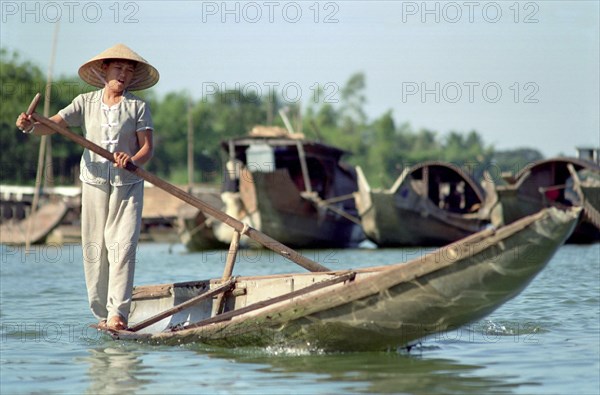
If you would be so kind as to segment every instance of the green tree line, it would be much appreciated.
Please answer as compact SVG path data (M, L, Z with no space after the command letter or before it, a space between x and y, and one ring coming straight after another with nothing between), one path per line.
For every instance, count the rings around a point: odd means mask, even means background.
M327 100L327 92L318 91L311 102L305 105L286 102L276 95L258 95L242 90L217 90L204 97L192 98L188 92L172 92L160 97L152 90L135 93L149 102L152 111L155 130L155 154L146 169L172 182L181 184L187 182L187 170L188 124L193 125L195 182L219 184L223 155L220 143L229 138L245 135L254 125L268 125L285 126L279 111L285 111L296 131L304 132L308 139L316 140L347 150L350 154L343 159L348 163L362 167L372 186L389 187L405 167L427 160L445 161L472 168L478 177L483 170L492 168L498 171L514 171L528 163L543 157L536 149L521 148L509 151L496 151L492 146L485 143L477 131L441 133L426 129L414 130L408 122L399 124L395 121L391 110L370 121L364 110L366 102L366 76L362 73L355 73L338 90L335 100ZM36 92L45 92L46 77L40 68L15 53L2 49L0 55L1 106L0 111L0 137L2 157L0 161L0 183L34 184L40 139L20 133L15 126L16 116L26 109ZM82 148L60 136L51 136L52 182L57 185L77 184L78 168ZM94 89L75 76L57 78L51 85L49 116L66 107L77 94ZM41 103L37 112L43 111Z

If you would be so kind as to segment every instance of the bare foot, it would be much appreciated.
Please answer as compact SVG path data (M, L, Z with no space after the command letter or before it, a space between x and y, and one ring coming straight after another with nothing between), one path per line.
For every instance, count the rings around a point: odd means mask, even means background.
M106 330L107 328L107 321L108 320L104 319L98 322L97 328L100 330Z
M107 326L109 330L123 330L127 328L127 324L123 318L121 316L117 315L112 317L108 320Z

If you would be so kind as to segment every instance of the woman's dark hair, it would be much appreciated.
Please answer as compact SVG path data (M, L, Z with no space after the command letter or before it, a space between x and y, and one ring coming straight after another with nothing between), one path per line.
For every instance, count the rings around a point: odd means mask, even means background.
M122 62L130 64L135 68L137 66L138 62L133 60L122 59L116 58L111 58L103 60L103 65L104 65L108 66L110 63L115 62Z

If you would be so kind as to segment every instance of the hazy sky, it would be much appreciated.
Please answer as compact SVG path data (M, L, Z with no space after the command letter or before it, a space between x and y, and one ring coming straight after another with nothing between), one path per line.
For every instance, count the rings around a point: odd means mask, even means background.
M188 91L197 100L218 88L238 88L265 96L275 92L289 102L300 102L305 106L315 100L316 87L322 87L324 96L319 99L334 103L340 99L340 89L354 72L363 72L366 76L367 113L372 120L390 109L398 123L409 122L413 127L433 129L443 135L452 130L462 132L477 130L487 143L499 149L530 147L538 149L547 157L562 153L573 155L575 146L600 146L600 40L599 1L330 1L153 1L95 2L77 1L37 2L1 1L1 47L21 52L22 58L32 61L45 70L50 60L53 31L59 21L55 75L74 75L81 64L103 50L119 42L125 43L152 63L161 72L161 80L155 88L159 94L175 91Z

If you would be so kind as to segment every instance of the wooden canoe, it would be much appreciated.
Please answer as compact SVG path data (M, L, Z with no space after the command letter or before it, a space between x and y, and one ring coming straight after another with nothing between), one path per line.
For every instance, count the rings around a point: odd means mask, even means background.
M36 244L43 243L51 232L59 225L68 212L68 206L61 200L49 202L43 205L37 210L33 216L29 216L24 219L19 221L11 220L0 225L0 244L21 245L26 244L28 230L30 231L29 240L31 244Z
M498 229L487 229L406 263L348 271L241 277L226 281L213 280L135 287L130 320L131 330L110 332L114 338L172 345L194 342L231 347L282 345L323 350L385 350L404 346L434 333L451 330L484 317L510 299L518 295L545 265L572 231L582 210L574 207L566 211L549 208ZM224 312L217 315L214 295L224 291Z

